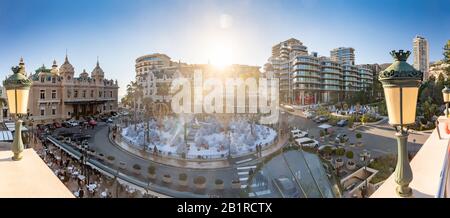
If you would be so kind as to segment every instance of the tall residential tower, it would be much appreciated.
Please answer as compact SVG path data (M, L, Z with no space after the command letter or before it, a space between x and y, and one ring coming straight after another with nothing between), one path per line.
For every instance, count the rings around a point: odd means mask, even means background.
M421 36L416 36L413 40L413 45L414 61L413 66L418 70L423 72L424 80L428 80L429 70L429 48L427 40L423 37Z

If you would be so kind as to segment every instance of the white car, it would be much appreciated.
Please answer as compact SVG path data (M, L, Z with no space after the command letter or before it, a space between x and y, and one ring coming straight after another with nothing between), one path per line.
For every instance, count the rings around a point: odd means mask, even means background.
M78 122L74 121L67 121L66 123L73 127L76 126L80 125L79 124Z
M304 137L305 138L301 138L295 139L296 143L301 146L314 148L318 148L319 146L319 142L313 139L308 138Z
M293 137L294 139L306 137L308 136L308 133L305 131L299 131L295 133L294 132Z

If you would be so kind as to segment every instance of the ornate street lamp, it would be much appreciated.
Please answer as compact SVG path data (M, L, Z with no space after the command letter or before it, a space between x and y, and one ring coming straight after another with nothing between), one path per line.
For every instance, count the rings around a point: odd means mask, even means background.
M445 112L445 116L448 117L449 113L448 109L448 105L450 101L450 90L446 85L445 87L442 91L443 95L443 100L445 104L446 107Z
M423 73L415 69L409 64L406 61L410 54L410 51L399 50L398 52L394 51L390 53L394 59L394 62L386 69L379 74L379 80L383 86L390 124L395 128L397 132L396 134L398 146L398 152L397 165L395 171L395 181L398 185L396 189L397 194L402 197L407 197L412 195L412 191L409 185L413 178L411 168L409 164L407 149L408 126L415 123L415 118L418 93L419 87L422 81Z
M27 113L27 107L29 92L31 85L31 81L26 77L24 64L22 58L19 65L20 66L12 67L13 74L3 82L5 88L7 93L8 105L10 113L15 115L16 124L15 127L15 135L14 140L12 146L12 150L14 154L12 159L17 161L22 158L22 152L24 149L21 132L22 125L23 121L21 119L22 115Z

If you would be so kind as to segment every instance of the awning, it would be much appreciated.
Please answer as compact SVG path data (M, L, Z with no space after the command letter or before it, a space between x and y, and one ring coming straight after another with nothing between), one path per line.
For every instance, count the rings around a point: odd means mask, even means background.
M0 131L0 141L5 142L12 142L13 140L13 136L11 132L12 131Z
M15 123L13 122L6 122L4 123L6 127L9 131L14 132L15 130ZM21 130L24 131L28 131L28 129L24 126L22 124Z

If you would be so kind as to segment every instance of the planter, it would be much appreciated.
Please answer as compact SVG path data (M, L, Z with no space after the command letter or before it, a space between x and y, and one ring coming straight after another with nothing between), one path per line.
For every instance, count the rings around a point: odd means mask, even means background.
M240 189L241 188L241 184L240 180L233 180L231 184L232 189Z
M165 174L163 177L163 182L169 184L173 181L172 180L170 174Z
M147 170L148 176L148 178L153 180L156 179L156 168L153 166L149 166Z
M140 172L141 170L141 166L137 164L136 164L134 165L133 166L133 172L138 175L142 172Z
M180 186L188 186L187 174L183 173L179 175L179 179L178 182Z
M115 158L116 157L110 156L107 157L107 162L111 164L114 164Z
M356 164L351 160L348 160L346 166L347 169L350 170L354 170L356 168Z
M122 162L120 162L119 165L119 169L125 170L126 168L126 163Z
M218 190L224 190L224 184L223 180L219 179L216 179L215 184L215 189Z
M337 158L335 161L335 167L338 168L342 167L344 164L344 162L342 158Z
M194 182L195 187L198 189L204 189L206 186L206 178L202 176L198 176L200 177L196 177L193 182Z

